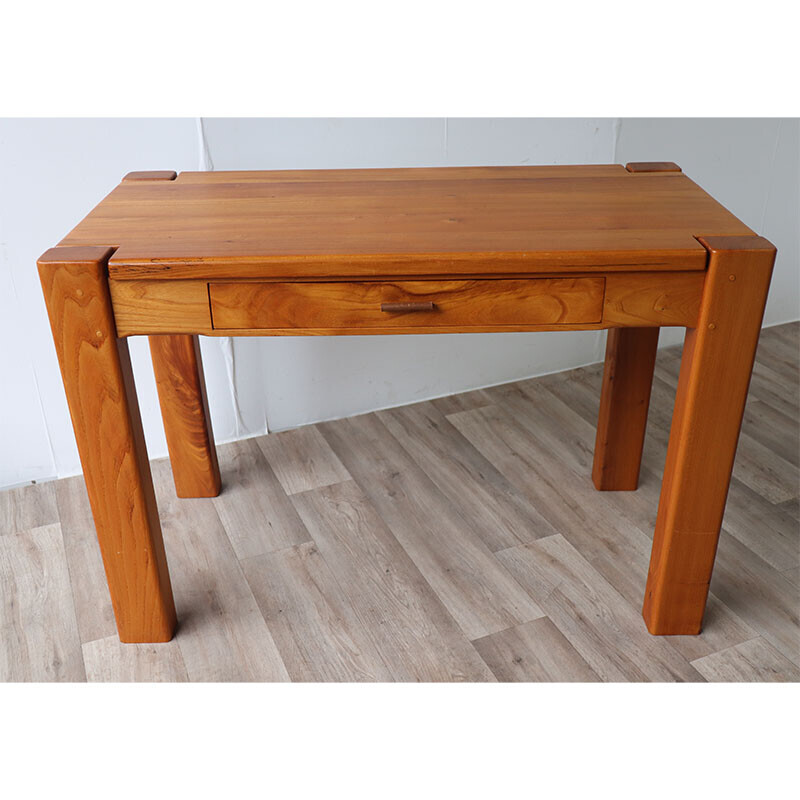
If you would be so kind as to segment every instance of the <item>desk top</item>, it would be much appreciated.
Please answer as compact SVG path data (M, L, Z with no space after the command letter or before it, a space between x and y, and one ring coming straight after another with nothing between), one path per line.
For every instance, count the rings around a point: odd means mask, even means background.
M117 248L108 266L112 278L301 278L514 275L553 272L704 270L708 253L695 236L750 235L754 233L673 165L620 165L231 172L131 173L59 244L64 245L99 245Z

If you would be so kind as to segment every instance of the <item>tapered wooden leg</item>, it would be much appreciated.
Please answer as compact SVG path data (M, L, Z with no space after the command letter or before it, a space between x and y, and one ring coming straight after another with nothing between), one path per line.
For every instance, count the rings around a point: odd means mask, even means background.
M39 261L39 271L50 321L120 637L123 642L164 642L171 638L177 623L163 542L126 341L117 338L107 280L107 261L113 250L100 247L60 247L47 251Z
M699 238L711 253L697 327L688 329L684 346L643 611L643 616L651 634L696 634L700 631L728 489L776 249L765 239L754 236Z
M177 496L183 498L216 496L220 493L221 482L205 388L198 337L190 335L154 335L149 337L152 358Z
M659 328L625 328L609 329L608 336L592 476L595 487L599 490L628 491L637 489L659 333Z

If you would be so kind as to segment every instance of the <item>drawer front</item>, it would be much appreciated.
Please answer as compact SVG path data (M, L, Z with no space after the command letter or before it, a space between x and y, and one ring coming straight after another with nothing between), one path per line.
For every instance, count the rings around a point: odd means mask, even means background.
M254 330L289 331L294 330L349 331L433 329L464 330L487 328L523 329L533 326L577 325L599 323L602 317L605 278L600 277L543 279L364 282L289 282L259 283L229 282L208 284L213 328L224 330Z

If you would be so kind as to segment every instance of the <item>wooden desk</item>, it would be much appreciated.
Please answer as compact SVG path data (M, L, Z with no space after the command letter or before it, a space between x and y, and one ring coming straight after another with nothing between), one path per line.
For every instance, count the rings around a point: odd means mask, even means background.
M215 496L221 487L205 394L197 335L332 335L609 329L593 474L598 490L634 490L637 485L659 326L683 326L687 330L643 610L645 622L653 634L695 634L700 631L743 411L776 249L745 226L670 163L629 165L208 173L141 172L129 174L71 233L39 259L39 270L121 639L127 642L167 642L175 632L176 616L125 336L148 334L178 496Z

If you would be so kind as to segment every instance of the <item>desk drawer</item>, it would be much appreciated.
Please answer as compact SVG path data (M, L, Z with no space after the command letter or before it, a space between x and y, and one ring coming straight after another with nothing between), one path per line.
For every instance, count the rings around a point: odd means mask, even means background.
M392 332L435 329L462 330L494 328L521 329L532 326L592 324L601 322L605 280L601 277L540 279L361 282L289 282L257 283L235 282L209 284L209 294L214 328L223 330L308 331L341 331L369 333L373 329Z

